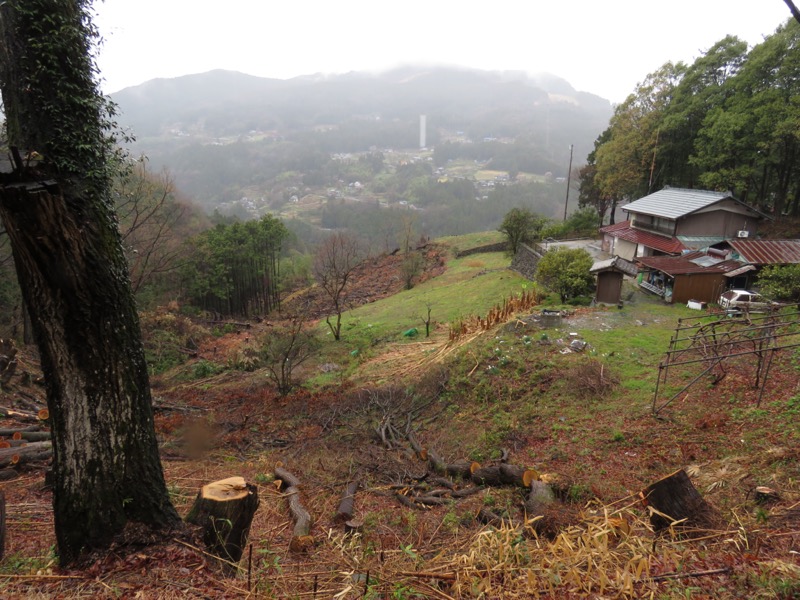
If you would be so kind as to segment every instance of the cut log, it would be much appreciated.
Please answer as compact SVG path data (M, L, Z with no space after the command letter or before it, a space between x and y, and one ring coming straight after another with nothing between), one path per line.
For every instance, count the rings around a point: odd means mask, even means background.
M681 469L652 484L639 493L644 506L650 508L650 522L656 532L668 528L676 522L680 522L680 526L687 528L713 529L722 525L722 519L718 512L705 501L693 485L685 471Z
M23 428L10 428L12 429L4 428L0 428L0 437L9 437L13 436L16 432L27 432L40 431L38 426L33 425Z
M353 519L355 495L360 485L359 481L353 481L348 483L340 500L334 520L338 523L345 523Z
M48 441L44 442L34 442L18 447L13 447L0 449L0 468L21 462L29 462L35 460L42 460L52 455L52 443Z
M473 482L479 485L499 486L504 485L513 485L525 488L528 488L533 480L538 479L538 473L534 470L519 466L502 463L498 465L483 467L478 469L472 473L471 478Z
M203 541L210 553L222 559L221 564L224 572L230 574L235 573L239 561L246 546L252 520L259 504L256 486L249 484L241 477L233 477L208 484L201 489L192 507L186 517L186 521L203 527Z
M13 419L25 422L39 422L39 418L36 414L0 406L0 417Z
M409 431L406 436L412 449L418 458L427 462L430 470L435 473L452 477L460 477L466 480L470 479L472 473L480 467L479 463L468 461L457 461L453 463L448 463L433 449L424 449L418 440L413 431Z
M300 482L298 478L282 467L276 467L274 471L275 476L281 483L281 487L287 498L290 513L294 521L293 535L289 546L289 550L296 553L309 551L313 546L314 541L310 533L312 522L311 516L301 503L299 486Z
M7 468L3 469L0 469L0 481L7 481L15 478L19 476L19 472L12 468Z
M5 439L0 442L0 448L14 448L26 446L30 442L20 439L15 439Z
M51 440L51 433L43 431L16 431L12 436L12 440L23 440L28 442L47 441Z
M475 471L476 471L480 468L480 464L476 462L463 460L464 461L456 461L447 465L446 464L445 472L448 476L455 477L459 477L465 480L469 480Z

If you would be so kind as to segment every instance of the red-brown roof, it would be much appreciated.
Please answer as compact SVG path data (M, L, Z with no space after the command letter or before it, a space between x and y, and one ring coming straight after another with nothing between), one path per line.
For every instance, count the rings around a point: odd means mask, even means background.
M640 244L658 251L675 255L680 254L683 250L687 249L685 245L676 238L663 236L640 230L630 227L630 221L624 221L624 222L604 227L600 229L601 233L607 234L633 243Z
M742 263L731 259L718 262L712 265L704 266L691 261L709 256L701 251L695 251L679 256L640 257L636 260L644 266L653 269L664 272L672 276L694 274L701 273L705 274L722 273L727 273L742 267Z
M800 240L766 240L732 239L727 242L741 256L742 260L755 265L776 264L793 264L800 263Z

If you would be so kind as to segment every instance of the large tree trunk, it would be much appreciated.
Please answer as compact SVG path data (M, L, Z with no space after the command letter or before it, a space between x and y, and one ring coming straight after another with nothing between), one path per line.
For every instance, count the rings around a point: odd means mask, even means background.
M11 149L16 157L14 171L0 178L0 216L9 237L20 287L30 316L46 382L54 451L54 519L61 564L73 562L83 550L108 545L129 519L160 528L181 523L166 491L154 430L149 382L136 310L110 198L110 155L113 151L103 99L96 88L90 50L92 35L86 0L8 0L0 5L0 41L5 46L0 58L0 83ZM34 169L19 159L21 152L36 150L43 158Z
M158 455L147 370L136 311L129 291L122 254L114 251L115 237L109 218L85 220L74 214L81 202L41 189L7 188L0 189L0 213L12 240L18 276L32 319L46 382L54 451L54 514L60 559L65 563L74 560L84 547L104 546L121 530L128 519L161 527L180 521L169 500Z

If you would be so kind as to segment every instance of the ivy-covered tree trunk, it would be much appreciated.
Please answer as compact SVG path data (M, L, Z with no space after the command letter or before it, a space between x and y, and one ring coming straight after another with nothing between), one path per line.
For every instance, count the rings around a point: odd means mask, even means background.
M0 4L0 82L11 150L17 158L14 171L0 178L0 216L9 235L19 282L30 315L46 381L54 448L54 520L61 564L71 563L87 550L108 545L130 520L163 529L181 521L170 502L158 455L148 378L137 314L110 197L111 169L115 147L107 104L97 89L91 50L95 33L88 12L89 0L8 0ZM38 159L30 163L24 156L35 150Z

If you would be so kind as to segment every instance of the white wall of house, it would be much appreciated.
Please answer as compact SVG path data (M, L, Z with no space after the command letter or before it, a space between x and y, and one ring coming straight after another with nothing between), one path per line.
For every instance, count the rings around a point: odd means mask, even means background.
M615 242L613 249L610 253L613 255L619 256L627 260L632 261L637 255L637 248L640 245L618 238L614 238Z

